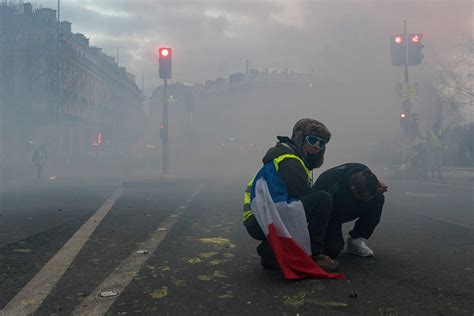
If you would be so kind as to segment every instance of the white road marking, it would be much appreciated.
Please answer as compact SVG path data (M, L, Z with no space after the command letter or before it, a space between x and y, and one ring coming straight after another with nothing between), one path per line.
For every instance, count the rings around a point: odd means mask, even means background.
M409 192L405 192L405 195L418 197L427 198L436 198L440 197L447 196L447 194L429 193L423 193Z
M0 312L0 315L29 315L34 313L40 306L44 300L50 293L54 287L61 278L79 252L96 228L107 214L123 192L123 188L121 187L114 191L111 196L80 228L64 245L26 285Z
M406 182L412 183L418 185L430 185L446 187L459 188L464 189L468 187L471 187L471 189L474 185L474 184L470 183L464 183L466 184L460 183L448 183L428 182L421 182L413 180L403 180Z
M431 219L437 221L454 225L468 229L474 230L474 227L471 225L467 224L454 220L438 217L428 215L419 213L417 213L417 215Z
M130 282L137 276L139 271L155 251L177 221L184 212L184 209L178 208L162 222L159 226L150 236L147 240L139 245L139 249L143 249L148 250L148 256L137 256L135 249L131 253L95 290L74 310L73 315L104 315ZM109 298L100 297L100 293L109 291L117 292L118 296L108 297ZM201 189L201 184L192 196L195 197Z

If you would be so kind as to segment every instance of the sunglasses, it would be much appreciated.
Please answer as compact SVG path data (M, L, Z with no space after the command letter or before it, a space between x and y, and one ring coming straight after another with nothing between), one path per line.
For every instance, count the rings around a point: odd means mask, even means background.
M306 142L310 145L319 147L320 149L324 149L326 145L329 142L326 140L321 138L314 135L309 135L305 137Z

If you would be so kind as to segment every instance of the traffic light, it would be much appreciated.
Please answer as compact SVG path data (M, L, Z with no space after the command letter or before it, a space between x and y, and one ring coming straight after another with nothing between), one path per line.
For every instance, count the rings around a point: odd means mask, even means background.
M400 115L400 127L403 128L407 128L409 125L409 113L407 112L401 112Z
M159 75L161 79L170 79L172 76L172 50L169 48L165 48L163 47L158 49L159 61Z
M160 126L160 136L162 140L166 143L168 139L168 129L165 123L161 123Z
M401 34L391 35L391 57L392 65L397 66L402 66L406 64L410 66L415 65L421 64L422 60L424 56L421 52L424 46L421 42L423 35L418 33L409 33L405 35Z
M404 37L401 33L396 35L392 35L391 38L391 59L392 65L397 66L401 66L405 65L407 52L406 51L406 42Z
M409 35L408 40L408 65L416 65L421 64L422 61L424 56L421 52L424 46L421 42L422 38L422 34L407 34Z

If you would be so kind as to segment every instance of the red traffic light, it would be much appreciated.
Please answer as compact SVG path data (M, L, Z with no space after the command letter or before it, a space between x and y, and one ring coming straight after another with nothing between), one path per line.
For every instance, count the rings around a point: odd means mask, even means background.
M401 35L396 35L394 39L395 43L399 44L402 43L403 39L403 36Z
M171 55L171 49L167 48L159 48L159 57L161 58L165 58Z
M161 123L160 125L160 129L163 129L165 127L164 123Z
M159 72L159 77L162 79L170 79L172 76L172 49L167 47L160 47L158 50Z
M411 38L411 41L414 43L419 43L421 40L422 36L419 34L413 34Z
M406 115L403 111L401 114L400 112L400 118L403 119L407 116Z

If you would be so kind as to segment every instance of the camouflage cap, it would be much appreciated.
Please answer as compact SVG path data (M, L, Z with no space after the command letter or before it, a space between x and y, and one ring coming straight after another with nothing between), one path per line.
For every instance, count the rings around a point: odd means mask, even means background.
M292 134L292 139L295 144L300 148L302 148L304 138L309 135L314 135L322 138L329 141L331 137L331 134L327 128L324 124L316 120L308 118L304 118L299 120L294 126Z

